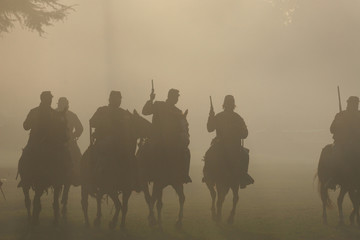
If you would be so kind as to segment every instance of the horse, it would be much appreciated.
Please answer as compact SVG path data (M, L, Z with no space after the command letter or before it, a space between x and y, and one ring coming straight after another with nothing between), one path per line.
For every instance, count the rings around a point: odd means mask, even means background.
M222 219L222 208L225 198L231 188L233 196L233 205L229 216L227 220L227 224L233 224L237 205L239 198L239 193L240 185L243 181L243 176L248 178L246 184L252 184L254 181L249 175L238 171L240 169L244 170L245 166L239 161L236 165L232 164L224 160L228 159L224 155L224 151L226 151L222 146L222 143L216 138L213 140L209 149L206 153L204 159L205 163L203 171L204 176L203 180L210 192L212 201L211 208L211 213L213 221L220 222ZM226 150L228 151L239 151L239 155L235 157L244 160L248 160L249 154L249 150L243 147L240 148L236 147L236 149L231 148Z
M170 185L174 189L178 196L180 209L179 210L178 219L176 222L175 226L178 230L182 227L183 213L185 198L183 183L192 182L188 175L188 170L190 159L190 152L188 148L189 142L189 131L187 119L187 111L179 116L179 125L180 133L176 148L171 143L167 145L164 143L154 143L154 139L148 139L140 144L137 156L139 162L141 174L143 179L142 189L145 195L146 201L149 205L149 214L148 218L150 227L153 227L157 225L162 229L162 219L161 212L163 205L162 197L164 188ZM151 197L150 196L147 183L149 182L153 184ZM155 204L157 209L157 220L154 213L154 208Z
M326 210L332 206L332 202L327 191L331 188L335 190L336 185L340 185L340 192L337 199L337 203L339 215L339 225L344 225L344 217L343 210L342 206L345 195L348 193L353 206L353 209L349 218L352 226L356 221L360 226L359 210L360 202L360 189L358 185L349 180L346 176L342 176L342 180L336 179L335 180L335 176L339 176L339 173L337 171L339 167L336 162L342 160L336 157L334 153L334 144L329 144L324 147L321 152L316 176L314 176L318 178L318 190L321 198L323 211L322 216L323 223L326 224L328 223L327 218L327 214Z
M66 184L67 180L68 172L70 168L70 158L66 144L68 138L66 128L67 126L64 112L55 112L50 124L51 127L45 138L36 144L28 144L23 150L22 155L19 161L19 166L18 173L20 176L21 180L18 186L22 188L25 199L25 206L27 210L28 220L31 224L31 222L35 225L39 225L39 217L41 210L41 201L40 199L44 192L47 192L49 188L52 188L54 193L53 197L54 225L58 224L60 212L59 199L61 193L62 185ZM30 189L34 189L35 193L33 201L33 210L31 213L31 208Z
M135 111L131 114L131 119L129 127L129 134L124 142L119 148L126 149L120 155L116 155L113 164L116 165L112 168L113 172L109 173L110 168L104 168L107 172L99 176L102 177L107 176L111 179L105 182L98 178L93 179L94 174L91 172L94 168L91 164L92 155L96 153L95 145L90 145L83 155L81 163L82 180L81 187L81 203L85 221L85 225L89 227L88 206L88 199L89 195L96 198L97 204L97 214L93 224L97 227L101 224L101 204L104 195L108 195L113 201L115 208L115 212L112 219L109 224L109 229L115 229L121 209L122 215L120 227L125 228L126 215L128 210L128 201L133 190L139 190L138 182L137 165L135 154L138 139L147 137L150 133L151 124L147 120L143 118ZM98 167L100 167L105 163L101 162L98 162ZM122 203L119 199L119 194L122 193ZM117 172L123 168L124 172ZM101 160L105 160L103 155ZM120 164L125 163L125 165Z
M79 148L76 140L71 140L68 142L68 146L70 154L72 161L72 169L71 174L70 181L64 184L63 187L61 201L62 206L61 213L64 218L68 217L67 216L67 208L68 198L71 185L76 187L80 185L80 163L82 155L82 154Z

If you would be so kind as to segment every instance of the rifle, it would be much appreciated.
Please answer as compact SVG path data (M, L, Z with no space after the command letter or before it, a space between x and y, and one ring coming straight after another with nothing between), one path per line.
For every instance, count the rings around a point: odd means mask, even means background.
M340 89L338 85L337 87L338 96L339 106L339 111L341 112L342 111L342 107L341 100Z
M152 85L152 90L151 92L153 95L154 91L154 85L153 78L151 81Z
M210 114L214 113L214 108L213 105L212 98L210 95Z

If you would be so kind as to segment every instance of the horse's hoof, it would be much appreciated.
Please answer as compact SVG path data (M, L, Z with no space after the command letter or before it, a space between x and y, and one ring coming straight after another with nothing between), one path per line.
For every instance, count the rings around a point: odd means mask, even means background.
M182 222L181 221L177 221L175 225L175 229L180 230L182 229Z
M101 220L98 218L97 217L94 221L94 226L96 227L100 227L101 223Z
M85 227L88 228L90 227L90 225L88 221L85 221Z
M67 210L64 206L61 211L62 216L65 217L66 217L67 213Z
M227 224L232 225L234 222L234 218L233 217L229 217L227 221Z
M148 219L150 228L151 227L152 227L156 226L157 222L154 216L149 216Z
M324 224L322 225L326 225L327 227L328 223L327 219L323 219L322 223Z
M53 219L53 226L58 226L59 222L56 218L54 221Z
M127 230L126 229L126 225L123 223L120 224L120 229L123 231Z
M344 226L344 221L339 221L338 226L340 227Z
M32 222L31 222L33 226L38 226L39 224L39 219L32 219Z
M112 221L110 221L109 225L109 229L113 230L113 228L114 230L116 226L116 222Z

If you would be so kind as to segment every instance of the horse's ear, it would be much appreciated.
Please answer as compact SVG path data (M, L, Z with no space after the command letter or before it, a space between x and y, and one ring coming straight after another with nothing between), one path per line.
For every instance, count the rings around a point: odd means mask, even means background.
M139 114L136 110L135 108L133 111L133 113L134 115L139 116Z
M184 117L186 118L188 114L188 109L186 109L186 110L183 114Z

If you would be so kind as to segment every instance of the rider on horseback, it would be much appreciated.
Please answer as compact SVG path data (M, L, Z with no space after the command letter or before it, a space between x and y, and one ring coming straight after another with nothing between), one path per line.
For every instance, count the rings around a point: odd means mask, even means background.
M153 115L152 122L153 129L150 138L151 145L155 155L154 160L157 161L156 168L159 172L153 174L155 178L159 177L174 177L174 174L179 174L179 180L185 183L192 182L189 175L190 155L188 149L189 142L188 125L186 120L187 110L183 113L180 109L175 106L178 101L180 95L178 89L169 89L168 96L166 101L154 101L155 95L153 91L150 96L150 100L146 102L142 110L143 115ZM160 169L172 168L175 172L167 171L169 176L159 176L164 175L165 171L160 171ZM174 161L171 164L170 161Z
M100 178L103 184L106 185L110 184L116 187L121 182L118 177L129 177L131 172L130 170L135 163L134 158L134 152L129 150L129 141L128 140L131 134L130 129L131 117L131 113L121 108L120 108L122 97L120 91L112 91L110 94L108 106L104 106L97 109L97 110L90 120L90 127L95 129L93 136L95 140L94 146L94 151L92 151L91 162L92 168L96 177Z
M67 129L69 138L68 145L73 165L71 183L76 186L80 184L80 162L82 154L78 145L77 141L82 134L83 130L83 127L77 115L73 112L69 110L69 100L65 97L60 97L58 100L58 106L56 110L59 112L64 112L67 124Z
M204 181L211 180L206 178L214 178L215 172L214 174L210 173L219 170L218 168L222 168L226 167L228 172L234 170L234 175L240 177L240 187L244 188L249 184L253 184L253 179L247 174L249 162L248 153L242 145L242 140L248 137L248 129L242 117L234 111L235 107L235 98L231 95L227 95L224 100L223 109L225 110L215 115L215 113L212 107L211 108L207 124L207 128L208 132L212 132L216 130L216 138L212 141L212 145L207 154L204 171ZM209 157L209 153L211 156L212 154L217 155L213 157ZM212 158L213 161L209 160Z
M333 135L334 141L334 158L333 169L336 171L335 176L330 183L330 188L335 188L335 185L343 180L341 176L351 176L350 172L354 171L358 171L360 162L360 121L359 102L359 98L355 96L351 96L347 101L347 109L336 114L335 118L331 124L330 131Z
M19 187L26 181L33 185L35 179L38 179L40 175L45 176L52 181L60 181L60 178L64 178L66 176L61 176L59 171L56 177L51 171L57 166L64 170L68 167L69 163L66 159L60 160L60 158L51 163L51 160L56 158L61 155L54 152L55 151L60 151L66 155L65 151L62 151L62 146L57 143L65 143L67 139L67 135L66 132L57 132L62 131L57 124L64 121L61 116L61 113L56 112L51 106L53 96L50 91L43 91L40 96L41 102L39 106L31 110L23 124L24 130L30 130L30 135L27 144L19 161L18 169L21 179Z

